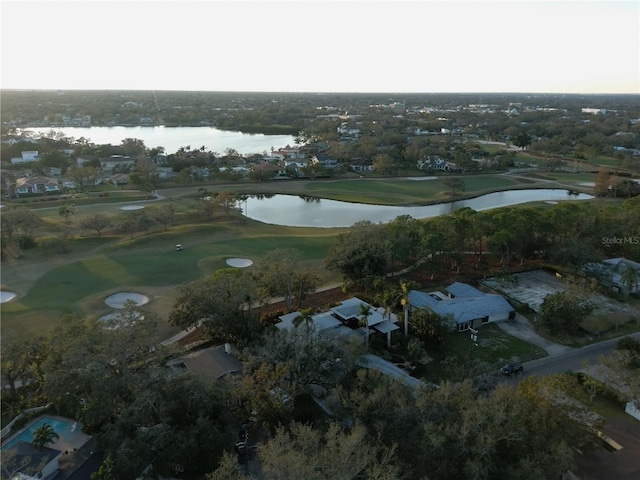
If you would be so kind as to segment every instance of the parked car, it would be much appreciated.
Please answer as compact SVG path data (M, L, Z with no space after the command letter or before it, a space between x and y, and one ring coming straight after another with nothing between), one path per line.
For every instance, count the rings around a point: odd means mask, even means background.
M505 375L510 375L514 373L519 373L523 372L523 366L521 363L515 362L511 362L513 363L509 363L500 369L501 373Z

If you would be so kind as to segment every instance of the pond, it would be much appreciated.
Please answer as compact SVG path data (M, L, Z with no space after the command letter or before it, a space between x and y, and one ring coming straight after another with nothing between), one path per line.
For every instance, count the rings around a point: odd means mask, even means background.
M247 217L265 223L287 226L332 228L341 227L348 227L359 221L366 220L375 223L387 223L402 215L408 215L417 219L434 217L451 213L460 208L469 207L478 211L536 201L588 200L594 197L586 194L571 194L568 190L558 189L523 189L491 193L470 199L425 206L389 206L353 203L289 195L255 196L249 198L241 205Z

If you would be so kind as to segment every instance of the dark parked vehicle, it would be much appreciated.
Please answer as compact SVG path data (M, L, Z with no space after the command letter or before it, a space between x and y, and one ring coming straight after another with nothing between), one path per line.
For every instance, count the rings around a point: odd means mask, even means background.
M523 367L521 363L514 362L506 365L500 369L501 373L505 375L510 375L514 373L520 373L523 371Z

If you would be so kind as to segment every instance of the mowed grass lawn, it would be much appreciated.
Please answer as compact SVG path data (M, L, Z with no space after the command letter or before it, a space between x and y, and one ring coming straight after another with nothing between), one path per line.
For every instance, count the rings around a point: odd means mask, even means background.
M309 184L306 189L306 194L313 196L323 196L331 199L352 202L375 204L393 205L424 204L451 200L451 190L444 185L439 178L429 180L385 179L371 179L336 181L323 183ZM497 189L520 188L521 186L516 180L500 175L485 175L481 176L461 176L466 185L463 194L477 194Z
M58 257L64 260L62 264L55 266L34 279L24 295L2 306L2 331L14 330L21 335L32 334L54 324L65 313L79 312L85 314L106 313L103 298L116 291L137 291L144 293L167 287L174 293L175 287L210 274L221 268L229 268L225 261L230 257L247 257L257 262L266 252L280 248L293 248L299 250L304 264L311 267L326 281L335 280L324 268L324 259L335 242L335 235L341 230L279 227L245 220L238 222L230 221L223 224L180 226L168 231L109 243L93 255L83 254L76 260L73 253ZM3 287L10 290L12 270L20 267L13 265L3 271ZM159 313L166 319L168 311L165 305ZM183 244L183 251L175 251L175 243Z

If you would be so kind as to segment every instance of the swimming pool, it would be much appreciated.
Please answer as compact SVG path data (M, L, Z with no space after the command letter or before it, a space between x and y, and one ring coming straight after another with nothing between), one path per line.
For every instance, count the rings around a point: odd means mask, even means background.
M49 424L60 437L63 438L68 434L72 432L72 424L64 421L44 416L31 425L24 431L17 436L12 438L1 447L1 450L7 450L11 448L20 441L25 441L31 443L33 439L32 435L34 430L45 424Z

